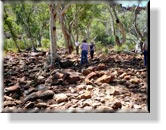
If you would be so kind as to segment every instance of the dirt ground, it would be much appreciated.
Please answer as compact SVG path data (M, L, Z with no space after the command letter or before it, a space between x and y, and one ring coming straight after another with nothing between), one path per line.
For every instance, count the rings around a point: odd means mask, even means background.
M80 57L74 54L68 55L63 50L59 50L58 52L61 58L61 62L57 64L57 68L51 68L47 63L47 52L26 52L16 53L8 52L4 57L4 95L3 112L147 112L147 71L143 63L143 58L140 54L128 53L119 53L111 52L107 55L102 53L96 54L93 60L89 59L89 64L84 66L80 66Z

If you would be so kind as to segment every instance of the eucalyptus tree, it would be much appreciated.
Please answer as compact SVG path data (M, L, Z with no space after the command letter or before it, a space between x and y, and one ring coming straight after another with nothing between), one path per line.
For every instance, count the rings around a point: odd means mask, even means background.
M113 32L115 39L115 43L120 46L121 45L126 42L126 31L123 24L120 19L116 10L117 4L113 3L110 3L109 6L109 10L112 20L113 30L114 34ZM122 36L122 40L121 41L118 35L117 36L117 31L121 31L120 32Z
M4 32L5 30L4 34L8 31L9 31L14 42L16 47L19 52L21 51L17 41L17 37L19 37L17 35L19 31L19 28L15 22L15 18L14 18L12 13L10 16L9 11L11 12L12 11L8 9L10 9L10 5L6 4L8 5L3 6L5 7L4 10L4 18L3 16L4 20Z
M26 35L31 41L31 45L32 51L36 51L36 45L35 41L38 28L37 23L37 21L35 19L35 5L31 3L27 2L20 2L18 3L19 2L12 4L12 8L16 15L16 23L21 26L22 26L23 30Z
M57 4L53 3L55 2L50 2L49 6L50 12L50 42L51 40L50 47L50 62L51 66L54 66L56 61L58 61L56 60L60 58L58 58L57 49L57 45L56 40L57 42L56 29L57 14L57 8L58 8Z

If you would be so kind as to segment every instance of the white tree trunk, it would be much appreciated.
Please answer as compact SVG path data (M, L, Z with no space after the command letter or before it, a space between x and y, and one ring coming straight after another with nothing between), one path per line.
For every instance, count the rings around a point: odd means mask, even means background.
M50 5L50 38L51 42L50 47L50 62L52 67L55 63L56 58L58 58L57 52L56 37L56 15L55 6L52 2Z

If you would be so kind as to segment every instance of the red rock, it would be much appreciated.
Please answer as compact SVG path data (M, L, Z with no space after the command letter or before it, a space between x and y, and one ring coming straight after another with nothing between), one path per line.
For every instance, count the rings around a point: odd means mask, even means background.
M117 77L118 76L118 72L116 71L115 70L112 74L112 76Z
M14 92L19 90L20 88L18 83L13 86L8 87L4 89L4 92Z
M23 77L20 79L19 80L20 83L25 83L26 78L24 77L26 76Z
M128 74L124 73L120 75L119 78L123 79L123 78Z
M48 99L52 99L54 95L54 92L51 90L47 90L45 91L40 94L39 93L39 98L46 100Z
M81 76L80 78L80 73L75 72L71 72L68 74L70 74L67 80L69 83L76 83L78 81L82 80Z
M119 95L120 95L120 92L116 90L113 92L113 94L114 96Z
M85 81L86 84L92 84L90 80L93 79L100 77L100 76L104 74L102 73L101 73L97 71L96 72L92 72L86 76Z
M82 75L87 75L91 73L91 72L95 70L95 68L91 66L86 69L83 69L82 73L84 74Z
M80 91L86 88L86 85L82 84L81 84L77 86L76 87L78 91Z
M55 97L55 98L58 104L59 103L64 102L68 100L68 98L66 94L57 94Z
M91 85L87 85L86 88L86 90L92 90L93 88L93 86Z
M127 75L123 78L126 80L130 80L131 76L129 75Z
M96 108L98 109L97 110L100 112L113 112L113 109L111 107L107 106L100 106Z
M29 109L33 108L34 107L34 103L32 102L27 103L24 107L24 108Z
M88 99L84 101L82 105L82 108L88 106L92 106L92 100L90 99Z
M93 108L96 108L97 106L101 106L101 103L100 102L96 102L92 104Z
M35 105L36 107L41 108L46 108L47 106L47 104L45 103L39 103Z
M100 63L97 67L98 72L100 70L106 69L106 65L102 63Z
M13 101L4 101L3 106L6 107L6 106L11 107L16 105L17 104Z
M122 104L119 102L115 102L117 103L114 103L112 107L114 110L121 109L122 108Z
M86 99L91 98L91 93L88 91L87 91L78 97L81 99Z
M43 80L44 78L44 77L40 75L40 77L39 75L37 79L39 80Z
M112 76L104 75L103 76L99 78L94 82L97 83L110 83L113 79L113 77Z
M139 79L135 77L136 78L131 79L130 82L136 84L140 83L140 80Z
M54 77L58 79L62 79L64 76L64 74L59 72L56 72L54 76Z

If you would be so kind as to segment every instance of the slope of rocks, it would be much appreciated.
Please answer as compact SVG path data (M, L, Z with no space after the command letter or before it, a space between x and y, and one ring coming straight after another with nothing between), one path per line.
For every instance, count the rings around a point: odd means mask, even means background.
M4 95L3 112L147 112L147 72L143 65L143 58L141 55L121 53L119 54L112 52L107 56L102 54L96 55L94 59L89 61L89 65L85 66L79 66L80 58L74 54L66 55L63 51L59 51L62 60L57 68L50 68L47 64L47 52L36 52L8 53L4 58Z

